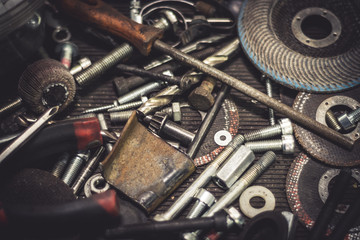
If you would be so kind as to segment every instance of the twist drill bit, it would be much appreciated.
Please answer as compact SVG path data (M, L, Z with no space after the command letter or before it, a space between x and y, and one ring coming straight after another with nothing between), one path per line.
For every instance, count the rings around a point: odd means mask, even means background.
M157 110L166 105L170 103L174 97L175 96L179 95L183 92L182 91L177 85L173 85L166 88L161 91L155 96L151 98L147 101L141 106L137 110L137 114L142 118L147 115L153 113Z

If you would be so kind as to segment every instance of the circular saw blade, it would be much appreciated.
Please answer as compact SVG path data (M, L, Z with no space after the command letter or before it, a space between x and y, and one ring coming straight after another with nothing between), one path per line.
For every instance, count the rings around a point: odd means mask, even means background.
M326 140L296 124L293 124L295 136L302 147L313 157L327 164L338 166L354 166L360 164L360 141L356 141L352 150L348 150L341 147L332 142ZM336 94L323 94L299 93L294 102L293 108L298 111L320 122L316 117L319 107L327 103L330 104L326 100L338 99L341 102L360 102L360 89L357 88L352 90ZM356 128L346 136L354 138L359 138L360 124L358 123ZM355 108L360 106L350 104ZM347 103L341 103L342 105Z
M352 1L322 0L308 0L304 1L290 0L286 1L270 0L244 0L238 19L238 32L243 50L256 67L275 81L283 85L297 90L309 92L334 92L348 89L360 83L360 18ZM328 37L332 34L337 38L329 46L315 47L307 45L308 38L302 42L297 36L292 26L297 17L305 9L322 10L333 18L317 15L332 27ZM341 33L334 32L334 25L341 26ZM310 19L313 14L309 14L303 19ZM299 25L300 33L303 27ZM313 36L315 41L319 36ZM332 23L333 19L338 24ZM323 30L321 25L319 31Z
M300 222L305 225L309 229L311 229L324 203L321 198L319 192L319 183L327 172L335 169L314 160L304 153L300 153L293 162L289 170L286 180L286 193L289 205L293 213L297 215ZM360 239L360 218L349 231L349 233L346 239ZM333 218L330 220L328 234L342 216L345 211L339 210L340 208L335 210ZM359 169L353 169L354 174L359 175Z

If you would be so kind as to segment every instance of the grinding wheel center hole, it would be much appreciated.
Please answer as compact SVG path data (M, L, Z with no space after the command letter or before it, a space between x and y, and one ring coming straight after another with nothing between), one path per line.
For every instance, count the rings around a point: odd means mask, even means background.
M318 15L309 15L311 16L307 16L302 22L301 25L301 29L303 33L303 34L309 38L318 40L323 39L324 39L329 36L332 32L332 26L329 20L322 16Z
M259 209L264 207L265 205L265 200L261 197L256 197L258 196L251 198L250 201L250 205L254 208Z
M61 85L56 85L46 89L43 93L43 97L42 95L44 105L48 106L49 107L57 106L62 104L66 101L67 95L67 90Z

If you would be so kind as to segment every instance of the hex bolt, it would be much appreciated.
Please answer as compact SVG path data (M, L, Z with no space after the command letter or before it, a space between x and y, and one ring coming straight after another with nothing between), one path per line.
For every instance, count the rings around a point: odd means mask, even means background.
M134 51L134 47L127 43L123 43L101 59L94 63L89 67L83 71L79 73L74 76L75 80L80 87L82 87L91 83L97 79L98 77L102 75L108 70L117 64L121 61L126 59L130 57ZM159 23L154 24L154 27L166 30L170 27L169 23L167 22L165 18L161 18L161 24Z
M108 109L108 112L115 112L122 111L139 107L145 102L149 99L145 96L143 96L140 101L137 101L124 104Z
M283 151L283 154L292 154L294 153L295 145L295 140L293 136L294 135L284 135L283 134L282 139L271 140L267 140L250 142L245 142L245 146L251 149L254 153L269 151Z
M126 122L129 119L133 112L132 110L128 110L130 111L115 112L111 112L110 115L110 119L112 123Z
M100 114L102 113L98 114L97 115L96 117L98 118L101 130L109 131L107 130L109 130L106 122L104 114ZM105 143L106 152L109 153L112 151L113 145L111 143L107 142L108 143Z
M144 85L129 92L115 100L113 104L95 108L86 110L82 113L100 112L105 111L107 110L132 101L139 99L143 96L155 91L157 91L167 85L167 83L163 82L151 82Z
M173 218L178 215L183 208L185 208L198 191L198 190L206 185L210 181L212 177L220 166L228 157L231 153L242 145L244 141L244 137L241 135L236 135L226 148L210 163L200 175L183 193L173 204L167 211L161 214L157 214L154 218L154 220L159 221L164 221L169 220Z
M293 134L293 130L292 125L290 119L286 118L278 120L278 124L261 129L249 132L244 134L245 141L251 141L265 139L277 136L284 135L288 135Z
M81 169L81 168L86 161L88 160L90 153L90 151L78 151L78 152L75 157L71 158L68 165L61 179L68 185L71 186L71 185L77 176Z
M245 171L254 160L255 156L251 149L243 145L238 149L231 154L231 155L226 161L219 169L216 174L213 178L214 182L220 187L224 189L230 188L236 181Z
M263 75L262 76L262 77L265 81L266 90L267 94L269 97L273 97L273 92L271 80L267 76ZM274 126L276 123L274 111L272 108L270 108L268 109L269 115L269 121L271 126Z
M202 213L214 203L216 199L215 199L214 195L210 193L210 192L203 188L202 187L194 197L196 200L196 201L186 217L187 218L192 219L190 218L195 218L201 216Z
M170 233L188 231L192 231L198 229L203 229L228 230L236 224L241 228L244 221L244 217L233 207L217 213L212 216L204 218L182 219L169 221L159 222L153 222L134 224L122 226L114 229L110 229L105 231L105 237L110 239L122 237L137 236L145 234L155 233Z
M349 113L345 113L338 117L338 121L341 126L344 130L348 130L356 126L357 122L359 122L360 120L360 107L355 110Z
M65 43L61 43L56 46L55 51L56 52L60 54L60 62L68 69L70 69L72 61L72 58L78 55L78 47L74 43L68 42L63 42Z
M87 57L85 57L78 60L77 64L73 66L70 70L70 72L73 76L74 75L89 67L89 65L90 67L92 63L91 60Z
M336 117L333 112L330 109L326 112L325 119L326 117L326 121L331 128L337 131L340 131L342 129Z
M216 84L216 80L215 79L211 77L207 77L201 82L200 86L196 88L189 94L188 99L189 103L197 109L202 111L206 111L213 105L215 100L214 99L213 95L211 94Z
M178 140L183 146L187 146L194 140L195 136L195 134L183 128L177 124L168 119L168 115L166 115L166 113L157 112L159 113L156 113L152 116L147 116L144 118L144 122L148 123L151 130L160 136L162 136L173 139Z
M73 187L71 187L74 193L74 194L78 194L79 191L84 184L85 182L91 175L98 165L101 157L104 152L105 148L101 146L97 150L94 154L94 156L88 161L87 162L85 166L82 170L72 186Z
M61 155L58 160L53 167L51 171L51 172L55 177L60 178L63 174L65 170L70 158L70 154L66 152Z

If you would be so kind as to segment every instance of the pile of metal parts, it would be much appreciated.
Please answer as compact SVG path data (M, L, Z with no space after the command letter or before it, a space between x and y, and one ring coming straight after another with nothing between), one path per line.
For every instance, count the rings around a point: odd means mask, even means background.
M310 0L303 1L251 0L161 0L147 1L55 0L17 1L9 0L0 2L0 76L2 81L0 117L0 230L5 239L265 239L287 240L308 239L360 239L360 142L360 1Z

